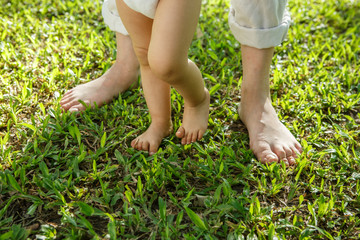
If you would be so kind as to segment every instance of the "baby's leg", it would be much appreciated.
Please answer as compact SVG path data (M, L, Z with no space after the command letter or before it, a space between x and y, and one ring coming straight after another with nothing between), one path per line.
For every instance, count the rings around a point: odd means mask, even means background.
M109 102L120 93L128 89L132 85L136 83L138 78L138 74L139 64L136 58L129 36L125 36L116 32L117 52L116 61L110 69L102 76L92 81L79 85L65 93L60 103L62 109L76 112L85 110L86 107L79 102L80 99L85 103L92 106L95 102L99 106Z
M141 135L132 141L131 146L136 149L141 150L148 151L151 155L157 152L163 138L167 137L171 133L172 129L171 113L170 96L170 85L156 78L151 71L149 67L143 66L145 67L141 67L141 72L143 80L142 84L143 86L144 94L149 110L151 117L151 123L148 129Z
M177 132L177 136L182 139L182 144L188 144L200 139L206 131L208 123L209 107L210 98L199 70L195 64L188 60L188 51L197 25L201 4L201 0L184 0L180 1L168 0L160 0L157 9L153 25L151 40L149 48L149 62L152 72L162 80L170 84L181 94L184 99L184 113L182 125Z
M137 149L147 151L151 154L154 154L157 150L163 138L169 135L172 130L170 98L170 85L167 83L158 79L152 72L149 66L148 59L148 49L152 30L153 20L145 16L130 9L122 0L117 1L118 10L124 24L132 39L134 49L139 61L145 98L148 106L151 117L151 124L147 130L141 135L132 141L131 146Z

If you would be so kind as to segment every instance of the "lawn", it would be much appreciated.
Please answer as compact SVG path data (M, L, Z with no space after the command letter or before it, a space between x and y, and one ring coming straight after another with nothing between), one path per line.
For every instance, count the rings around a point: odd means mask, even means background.
M65 92L75 86L101 76L114 62L116 53L115 36L103 23L100 1L0 0L0 193L0 239L257 239L356 239L360 237L360 2L356 0L288 0L293 22L285 42L276 48L271 73L271 95L280 119L302 144L304 151L293 168L282 164L262 165L257 161L249 148L249 141L246 129L239 119L236 109L241 99L240 90L242 72L241 65L240 46L229 30L227 23L229 1L217 0L204 1L198 30L190 50L190 55L200 68L211 95L211 110L208 131L202 141L184 147L173 134L164 140L158 153L152 156L130 148L130 141L149 126L149 116L141 88L130 90L120 95L111 103L100 108L90 109L79 115L60 112L59 101ZM172 97L174 129L180 125L182 100L174 90Z

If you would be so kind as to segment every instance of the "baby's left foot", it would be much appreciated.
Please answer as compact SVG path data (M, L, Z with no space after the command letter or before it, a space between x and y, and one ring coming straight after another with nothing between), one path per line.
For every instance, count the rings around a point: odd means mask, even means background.
M142 134L136 138L131 142L131 146L136 149L139 150L148 151L150 155L152 155L156 153L161 143L163 138L169 136L172 131L172 122L170 121L167 123L160 123L152 122L148 129Z
M182 139L181 142L183 145L191 143L201 139L206 131L208 124L209 113L210 97L208 90L204 87L205 97L201 103L194 107L186 106L186 102L184 108L184 112L182 126L177 130L176 135L177 137Z

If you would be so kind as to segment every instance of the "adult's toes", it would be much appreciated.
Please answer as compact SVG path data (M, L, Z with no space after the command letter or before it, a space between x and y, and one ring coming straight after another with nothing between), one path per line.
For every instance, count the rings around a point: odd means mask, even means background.
M67 111L74 113L81 111L76 107L74 106L72 107Z
M71 100L71 98L69 97L63 97L60 101L59 103L62 105L64 105L70 102Z
M78 112L83 111L87 108L85 106L81 104L76 104L78 105L74 105L69 108L69 111L72 112Z
M289 165L295 165L296 163L296 161L294 157L292 156L291 156L287 158Z
M73 88L69 90L65 93L65 97L67 95L72 95L74 91L74 88Z
M301 155L301 154L297 148L295 147L290 148L292 149L292 157L296 159Z
M176 133L176 136L179 138L184 138L185 136L185 130L182 126L180 127L179 128Z
M68 110L74 105L70 103L60 103L60 104L62 108L63 109L67 111Z
M286 146L283 147L283 148L285 152L286 156L286 158L287 158L293 155L293 153L292 149Z
M278 156L270 150L266 150L262 152L257 156L257 157L260 162L264 164L267 163L278 162L279 160Z
M61 101L72 99L73 99L73 95L72 92L68 93L70 92L66 93L62 98Z
M275 145L272 149L273 152L277 155L278 159L282 159L286 158L286 153L283 147L284 146L279 145Z
M284 158L279 160L281 161L279 162L284 162L286 166L289 166L290 165L289 162L288 158Z
M295 148L297 149L300 154L301 154L303 150L302 151L302 147L297 141L295 144Z

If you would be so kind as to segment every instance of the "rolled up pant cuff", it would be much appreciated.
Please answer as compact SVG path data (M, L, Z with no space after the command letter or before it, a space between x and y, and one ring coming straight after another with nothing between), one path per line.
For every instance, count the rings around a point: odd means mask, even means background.
M250 28L239 25L235 20L235 16L233 12L234 11L231 7L229 17L229 25L232 32L234 36L241 44L261 49L273 47L280 45L285 38L288 31L289 26L291 22L291 19L288 11L285 11L284 16L282 21L279 25L275 27L262 29L260 28Z

